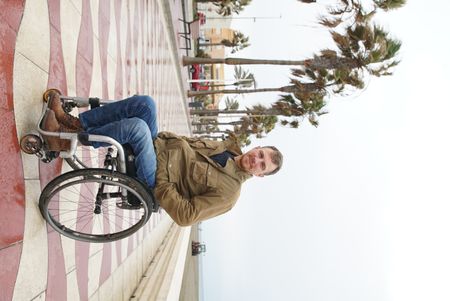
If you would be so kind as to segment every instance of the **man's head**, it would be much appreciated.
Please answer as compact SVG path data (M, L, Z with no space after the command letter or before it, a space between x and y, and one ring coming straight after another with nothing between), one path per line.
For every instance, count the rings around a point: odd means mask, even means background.
M283 161L283 157L280 151L276 147L272 146L266 146L262 147L256 147L245 153L235 158L237 165L243 170L252 175L262 177L262 176L275 174L281 168Z

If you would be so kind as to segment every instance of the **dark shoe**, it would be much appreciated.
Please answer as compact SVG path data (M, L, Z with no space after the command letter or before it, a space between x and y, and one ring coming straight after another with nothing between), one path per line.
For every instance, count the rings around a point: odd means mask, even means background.
M59 122L67 128L72 129L78 131L82 131L83 129L80 122L79 118L77 118L65 112L62 107L62 103L61 102L59 93L56 92L56 91L52 91L49 93L48 106L51 110L55 112L56 118Z
M70 150L71 141L66 139L60 139L59 137L51 136L43 136L44 140L47 145L48 150L53 151L66 151ZM43 130L51 132L60 132L67 129L61 127L56 118L54 111L50 110L46 112L43 121Z
M142 208L143 208L143 206L139 201L139 204L132 204L128 202L122 201L121 202L117 202L116 205L119 208L125 210L138 210Z

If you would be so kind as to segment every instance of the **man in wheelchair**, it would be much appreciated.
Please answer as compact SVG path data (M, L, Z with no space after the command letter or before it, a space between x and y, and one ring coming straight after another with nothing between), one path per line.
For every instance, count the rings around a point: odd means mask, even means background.
M231 209L238 199L242 182L254 176L261 177L274 174L282 167L283 155L273 146L257 147L245 153L242 152L235 137L231 136L226 141L215 141L181 136L168 132L158 132L156 119L157 113L154 101L148 96L134 96L81 113L78 118L66 113L63 109L59 94L52 91L48 101L48 106L51 110L45 116L43 126L45 130L53 132L84 132L92 134L109 136L122 144L130 144L134 152L137 177L153 189L156 199L178 225L187 226L224 213ZM46 139L49 149L55 151L63 151L70 149L70 141L47 135ZM81 143L95 147L108 146L103 143L83 141Z

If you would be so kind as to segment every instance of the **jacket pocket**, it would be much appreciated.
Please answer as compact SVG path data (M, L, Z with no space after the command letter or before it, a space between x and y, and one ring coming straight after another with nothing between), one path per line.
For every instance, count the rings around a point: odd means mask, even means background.
M172 149L174 150L168 150L167 170L168 178L169 182L174 183L178 183L179 178L180 174L177 164L180 160L180 155L181 157L180 151L176 149Z
M209 164L206 162L198 162L198 161L193 164L193 169L192 178L196 183L210 187L217 187L218 175L218 171L213 167Z
M217 142L215 141L205 140L190 138L192 139L187 140L187 141L190 145L192 147L196 149L216 149L217 147Z

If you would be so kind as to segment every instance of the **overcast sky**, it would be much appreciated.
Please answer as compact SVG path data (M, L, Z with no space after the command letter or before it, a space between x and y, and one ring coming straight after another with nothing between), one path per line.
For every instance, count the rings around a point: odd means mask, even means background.
M450 2L443 0L424 1L410 0L405 7L382 16L380 23L403 42L400 64L391 78L372 78L366 90L345 98L331 98L327 109L330 113L322 117L318 129L305 123L298 129L277 128L265 139L257 141L251 146L273 144L281 149L285 157L285 165L278 175L261 179L251 179L244 185L240 200L230 212L202 224L203 241L207 244L207 251L203 257L204 300L298 300L311 301L450 300L450 195L449 191L450 161L450 127L449 68L450 40L448 18ZM258 21L237 20L232 25L249 36L252 46L238 53L238 57L303 59L330 43L327 33L314 24L320 4L305 5L293 0L255 0L240 16L283 17ZM255 73L259 87L276 87L288 83L288 69L274 66L247 67ZM249 103L259 100L266 103L277 100L276 93L245 97Z

